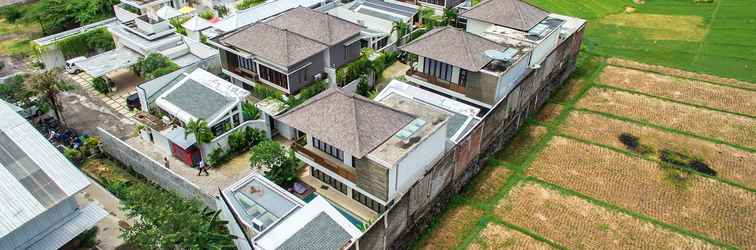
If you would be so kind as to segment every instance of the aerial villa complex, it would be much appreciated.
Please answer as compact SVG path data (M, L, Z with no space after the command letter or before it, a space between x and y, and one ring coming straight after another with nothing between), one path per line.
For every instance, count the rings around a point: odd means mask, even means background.
M72 63L93 78L125 69L156 52L177 65L177 69L128 87L138 98L134 118L139 125L137 144L149 147L141 149L127 139L114 156L127 151L130 162L146 162L145 168L157 168L145 176L166 189L202 199L206 205L220 210L238 249L381 249L406 247L415 232L448 203L448 198L480 170L480 159L500 147L523 122L523 118L543 103L545 97L573 71L586 21L576 18L553 14L519 0L485 0L474 6L462 0L395 1L389 0L326 1L312 0L272 0L238 11L227 1L123 0L113 7L117 17L80 30L69 31L34 41L50 47L41 57L45 64L58 68L67 62L53 44L57 40L103 26L112 34L116 48ZM291 185L280 186L265 177L265 168L233 172L227 168L203 179L182 170L208 162L211 154L230 152L232 137L241 133L251 127L289 151L302 167ZM388 79L382 79L381 72L337 83L337 75L365 58L370 62L389 54L401 61ZM419 8L431 7L438 14L449 8L459 15L445 27L425 28ZM212 140L198 140L196 130L188 131L198 121L205 121ZM224 17L200 18L199 11L215 11L220 4L231 10ZM87 185L75 174L74 188L48 192L64 194L60 201ZM179 160L173 170L163 169L157 161ZM24 221L44 212L46 201L41 202ZM21 246L24 241L2 239L0 246ZM180 27L172 25L170 20L184 20ZM408 27L400 38L396 27ZM374 91L369 94L358 92L366 86ZM15 227L25 222L13 219Z

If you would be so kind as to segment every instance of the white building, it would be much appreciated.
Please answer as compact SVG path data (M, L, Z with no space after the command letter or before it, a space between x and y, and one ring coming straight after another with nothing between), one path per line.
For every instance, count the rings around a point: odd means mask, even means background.
M94 204L80 207L74 196L90 185L90 181L33 127L4 102L0 100L0 163L0 224L0 249L18 249L53 250L59 248L83 232L91 228L99 221L107 215L106 211Z

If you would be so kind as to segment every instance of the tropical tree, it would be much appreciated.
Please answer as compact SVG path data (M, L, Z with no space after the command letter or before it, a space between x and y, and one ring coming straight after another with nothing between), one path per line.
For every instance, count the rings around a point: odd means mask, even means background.
M242 103L242 114L244 118L244 120L255 120L259 118L260 116L260 110L254 105L246 101Z
M433 9L429 7L421 7L418 11L418 12L420 18L420 22L429 29L436 25L435 24L434 19L435 13L434 9Z
M391 32L397 34L397 39L396 45L398 46L402 45L403 39L409 32L409 26L406 22L400 21L394 21L392 25L392 29Z
M49 105L53 110L58 121L64 124L64 120L61 112L62 108L57 96L62 92L68 91L74 89L73 85L66 82L62 77L60 69L53 69L45 72L34 74L26 79L28 85L35 94L42 98L46 99Z
M184 128L185 130L185 139L192 133L195 137L196 141L198 145L207 143L211 142L214 136L206 121L202 119L195 120L191 118ZM200 149L200 154L202 154L201 146Z
M264 172L266 178L281 186L285 187L292 183L296 178L299 167L299 165L293 154L293 151L287 151L279 144L275 142L267 140L260 143L252 148L251 152L250 163L251 167L260 170L266 169Z
M448 8L445 8L443 12L442 21L443 25L448 25L455 26L456 28L456 23L457 17L458 15L456 11Z
M197 199L190 200L184 199L172 192L167 192L148 184L136 184L131 186L123 193L122 204L128 217L133 219L137 222L131 227L121 229L121 237L127 242L140 249L164 249L168 250L181 249L232 249L234 236L230 235L224 226L228 223L219 219L219 211L213 211L207 208Z

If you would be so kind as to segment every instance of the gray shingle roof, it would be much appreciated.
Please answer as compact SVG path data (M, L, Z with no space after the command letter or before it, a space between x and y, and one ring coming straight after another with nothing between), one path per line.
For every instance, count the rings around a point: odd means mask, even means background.
M480 36L447 26L448 27L437 28L428 32L422 36L407 44L401 47L401 50L421 56L426 57L459 67L469 71L477 72L491 61L483 52L487 50L502 50L508 47L496 43Z
M319 42L331 46L344 41L349 38L359 34L363 27L348 21L317 11L304 7L299 7L287 11L276 17L268 21L269 24L279 28L288 30Z
M336 222L329 216L322 212L314 218L292 236L279 246L276 250L335 250L342 249L351 238L351 235L347 232Z
M227 44L280 65L287 66L293 65L322 51L328 48L327 46L290 31L278 28L265 23L260 22L246 27L239 31L221 38L220 41Z
M331 88L310 99L296 108L276 118L293 127L360 158L364 156L388 139L414 119L412 115L390 108L361 96L346 93L338 88Z
M189 79L181 86L164 97L167 101L173 104L197 118L207 120L217 112L225 107L230 103L233 102L233 98L226 97L215 91L193 80Z
M463 13L460 17L471 19L478 20L506 27L523 31L527 31L546 18L549 13L539 8L519 0L486 0L468 11Z

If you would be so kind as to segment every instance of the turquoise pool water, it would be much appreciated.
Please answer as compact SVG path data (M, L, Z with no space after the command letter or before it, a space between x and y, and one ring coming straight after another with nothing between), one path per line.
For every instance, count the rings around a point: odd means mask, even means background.
M329 204L330 203L343 215L354 225L359 229L363 229L364 222L361 220L356 216L350 212L341 207L334 203L329 200ZM308 203L318 196L318 194L314 192L303 198L305 199L302 200Z

